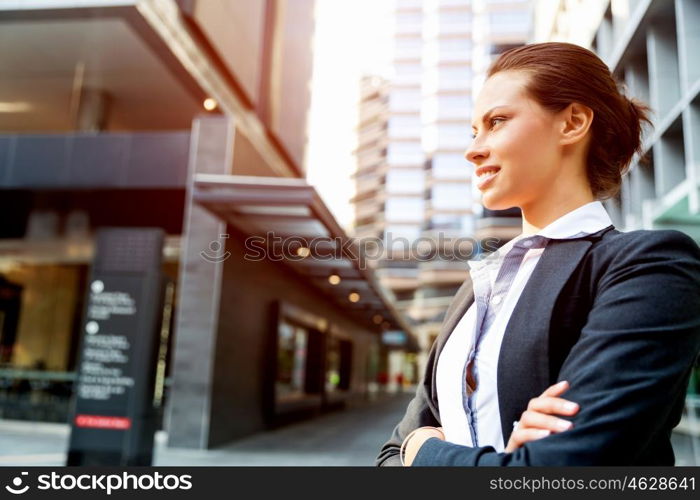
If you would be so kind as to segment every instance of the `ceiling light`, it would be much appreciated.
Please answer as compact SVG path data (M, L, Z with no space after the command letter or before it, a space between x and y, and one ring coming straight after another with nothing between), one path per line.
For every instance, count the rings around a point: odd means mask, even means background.
M329 275L328 280L331 285L338 285L341 281L341 277L336 273L331 273L333 274Z
M32 108L31 104L24 102L4 102L0 101L0 113L18 113L30 111Z
M356 303L360 301L361 297L359 293L355 291L351 291L348 296L348 300L353 303Z
M304 258L310 255L310 249L307 247L298 247L296 251L297 256Z
M208 111L212 111L216 109L218 106L218 104L216 100L212 98L206 98L203 103L203 107Z
M383 316L379 314L375 314L373 317L373 322L378 325L382 323L383 321Z

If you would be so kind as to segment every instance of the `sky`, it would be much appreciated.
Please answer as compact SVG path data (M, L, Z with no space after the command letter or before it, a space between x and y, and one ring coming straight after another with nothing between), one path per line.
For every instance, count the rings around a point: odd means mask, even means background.
M312 81L306 164L308 182L315 187L340 224L347 230L352 225L353 211L349 200L354 194L354 183L350 176L356 169L356 161L353 152L357 141L355 129L357 121L360 77L364 74L376 74L387 76L391 68L392 0L316 0L316 24L314 38L314 66Z

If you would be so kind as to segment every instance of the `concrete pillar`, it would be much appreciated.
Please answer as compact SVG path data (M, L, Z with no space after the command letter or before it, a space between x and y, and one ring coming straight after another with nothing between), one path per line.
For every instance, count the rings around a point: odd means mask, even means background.
M199 117L193 124L190 153L186 207L182 238L178 293L178 309L173 342L172 383L168 397L166 420L169 446L200 449L208 449L210 442L211 407L214 388L215 359L221 290L222 261L217 262L217 257L225 252L225 241L219 237L226 232L226 224L192 201L192 186L195 173L218 174L231 174L235 129L233 119L226 117Z

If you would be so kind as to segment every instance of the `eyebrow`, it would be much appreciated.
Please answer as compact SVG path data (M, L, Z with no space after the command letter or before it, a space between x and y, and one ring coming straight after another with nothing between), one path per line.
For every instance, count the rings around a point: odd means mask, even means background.
M481 121L482 123L486 123L491 114L493 114L495 110L499 109L500 108L507 107L507 105L498 105L489 109L482 117ZM472 130L476 129L476 126L472 124Z

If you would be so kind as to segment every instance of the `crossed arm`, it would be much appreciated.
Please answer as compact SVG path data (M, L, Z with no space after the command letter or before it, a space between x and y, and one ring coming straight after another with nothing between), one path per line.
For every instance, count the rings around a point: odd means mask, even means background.
M653 439L667 436L678 421L683 405L689 375L700 348L700 250L690 238L677 231L649 231L620 248L598 285L596 297L579 339L571 350L560 371L559 380L568 380L571 386L565 398L579 404L580 410L572 419L573 429L527 443L512 453L498 453L491 447L465 447L430 437L418 451L412 466L512 466L623 465L636 463ZM427 380L420 385L404 419L399 423L377 459L378 465L399 465L398 451L404 436L419 426L439 426L438 413L429 400L425 384L431 381ZM436 361L434 348L430 354L427 373Z

